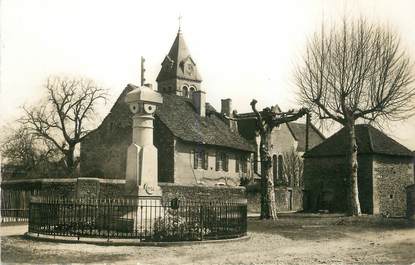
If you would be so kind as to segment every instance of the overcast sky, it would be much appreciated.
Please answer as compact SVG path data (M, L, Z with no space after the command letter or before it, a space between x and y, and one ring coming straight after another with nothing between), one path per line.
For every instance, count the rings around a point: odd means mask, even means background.
M400 34L403 45L415 60L415 1L408 0L394 1L369 0L361 1L332 1L328 0L280 1L143 1L27 0L1 0L1 6L0 121L3 125L19 116L19 105L33 103L40 97L44 81L50 74L80 75L90 77L110 90L112 103L128 83L139 84L139 56L146 57L146 80L154 84L161 63L171 46L178 29L178 15L182 16L182 32L203 79L202 88L207 91L207 100L219 110L221 98L232 98L235 107L239 112L250 111L249 101L256 97L260 107L278 104L284 109L299 107L295 103L295 87L293 83L293 69L304 49L307 37L320 28L322 17L330 23L343 16L365 16L371 20L389 24ZM411 149L415 149L415 118L393 124L386 132ZM106 115L111 105L102 109L102 117Z

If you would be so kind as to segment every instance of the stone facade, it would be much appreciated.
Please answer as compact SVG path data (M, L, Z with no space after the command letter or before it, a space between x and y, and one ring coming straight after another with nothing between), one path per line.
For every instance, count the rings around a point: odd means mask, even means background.
M413 167L410 158L379 155L358 155L358 179L359 197L362 212L369 214L380 214L388 216L401 216L405 215L406 207L406 198L405 187L413 183ZM306 192L305 209L310 211L323 210L328 210L332 212L344 212L347 208L347 159L343 156L335 157L311 157L305 159L304 172L304 183Z
M406 200L405 187L414 183L413 155L411 151L391 138L381 131L368 124L357 124L355 130L357 147L358 171L358 183L359 199L362 212L369 214L378 214L386 216L404 216L406 209ZM347 156L349 148L347 132L344 127L320 144L305 153L304 176L305 190L307 195L305 199L305 208L312 211L319 210L328 210L336 212L343 212L347 210L347 191L349 187L348 181L349 175Z
M398 157L375 155L373 161L373 199L374 203L373 210L373 214L382 214L388 216L404 216L406 213L406 195L405 188L413 183L413 165L410 158L405 159Z
M322 158L306 158L304 162L304 181L305 193L304 206L305 210L316 211L314 210L326 209L335 212L344 211L346 208L346 203L345 199L346 193L346 163L344 157L326 157Z
M406 215L409 220L414 224L415 224L415 184L409 185L411 186L406 187L407 199L407 210Z
M125 95L129 91L125 90L120 96L109 113L97 129L92 132L81 144L80 159L81 159L80 168L81 177L93 177L115 179L125 179L127 153L127 149L132 141L132 120L128 105L123 102Z

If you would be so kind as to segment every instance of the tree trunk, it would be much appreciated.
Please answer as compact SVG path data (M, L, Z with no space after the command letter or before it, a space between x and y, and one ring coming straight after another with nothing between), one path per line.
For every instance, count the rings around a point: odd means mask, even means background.
M348 160L349 178L348 184L348 214L353 216L357 216L361 215L361 211L359 199L358 184L358 162L357 158L358 148L356 140L355 130L355 126L354 121L347 123L346 127L348 134L348 141L349 145Z
M269 143L270 131L265 135L261 135L260 151L261 161L261 213L260 218L263 219L273 219L273 220L277 219L277 210L275 200L275 192L274 187L273 178L271 174L271 169L272 161L271 156L269 153Z
M69 146L68 150L65 153L65 161L68 173L72 175L73 174L75 173L75 169L76 165L75 163L74 156L75 146Z

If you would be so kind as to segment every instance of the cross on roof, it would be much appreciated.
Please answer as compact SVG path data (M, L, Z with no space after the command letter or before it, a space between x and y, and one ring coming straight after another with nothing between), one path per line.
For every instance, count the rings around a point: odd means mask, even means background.
M178 32L181 32L181 23L182 17L180 14L178 18L179 26Z

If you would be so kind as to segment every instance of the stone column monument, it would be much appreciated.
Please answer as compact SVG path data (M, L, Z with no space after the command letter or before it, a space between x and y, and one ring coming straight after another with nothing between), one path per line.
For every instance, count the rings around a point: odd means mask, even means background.
M161 190L158 184L158 169L157 150L153 143L153 125L154 115L157 105L162 104L162 96L147 85L136 88L126 95L125 101L129 106L130 111L134 114L133 121L132 143L128 148L127 154L126 177L126 194L136 196L161 196Z

